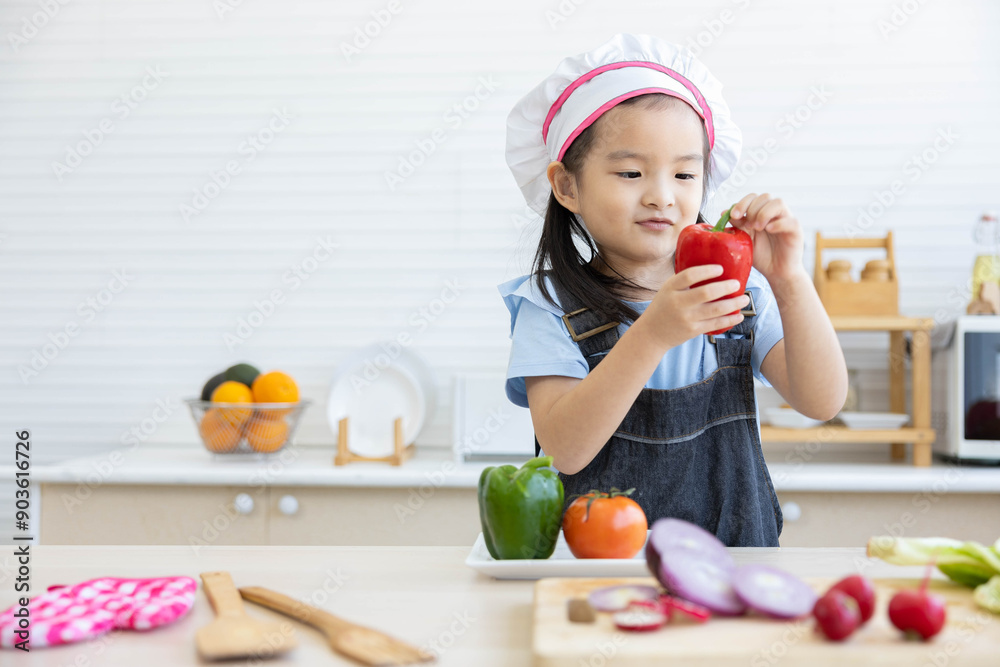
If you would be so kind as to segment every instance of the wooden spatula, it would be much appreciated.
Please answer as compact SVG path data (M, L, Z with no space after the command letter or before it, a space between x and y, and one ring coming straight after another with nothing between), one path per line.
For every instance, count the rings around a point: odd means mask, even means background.
M200 656L209 660L216 660L245 657L270 658L294 648L297 642L293 630L280 624L258 621L246 615L241 598L228 572L208 572L200 574L204 590L217 615L214 621L198 630L195 637L197 650Z
M434 661L434 656L416 647L373 629L351 623L326 612L277 592L262 587L243 587L238 590L244 599L285 614L314 627L323 632L333 650L367 665L379 666L386 665L401 665Z

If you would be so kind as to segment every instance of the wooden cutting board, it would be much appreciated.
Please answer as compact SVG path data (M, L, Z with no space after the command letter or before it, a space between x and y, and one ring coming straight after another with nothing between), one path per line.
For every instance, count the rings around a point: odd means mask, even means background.
M533 649L534 667L638 667L671 665L717 667L736 665L743 667L840 667L844 665L876 665L910 667L1000 666L1000 617L974 606L971 589L944 580L930 580L929 589L945 598L948 606L946 627L929 642L909 641L888 621L887 608L892 595L900 589L919 587L919 579L874 579L877 597L875 615L843 643L830 642L814 631L814 619L783 621L752 615L734 618L714 617L704 624L675 620L658 630L646 633L623 632L614 627L610 614L598 612L595 624L570 623L567 614L567 601L575 597L586 597L591 590L603 586L622 584L658 585L653 578L548 578L537 581L534 596ZM826 591L837 579L805 578L819 595Z

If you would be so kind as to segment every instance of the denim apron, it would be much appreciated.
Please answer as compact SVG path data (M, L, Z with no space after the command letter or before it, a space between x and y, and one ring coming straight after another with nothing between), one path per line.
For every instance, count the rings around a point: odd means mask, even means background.
M716 535L727 546L776 547L783 525L782 513L763 456L757 427L751 356L755 312L751 303L743 321L725 334L708 338L718 354L718 369L699 383L669 390L643 388L612 437L586 467L574 475L560 473L568 506L574 494L584 494L593 489L603 490L636 488L631 496L643 509L650 524L661 517L675 517L695 523ZM553 280L567 328L593 370L619 338L617 326L585 307ZM541 450L535 437L536 456Z

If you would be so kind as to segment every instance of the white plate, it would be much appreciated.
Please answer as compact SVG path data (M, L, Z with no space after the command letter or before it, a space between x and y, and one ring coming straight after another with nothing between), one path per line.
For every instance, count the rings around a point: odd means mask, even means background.
M338 366L331 383L327 406L327 418L333 433L339 433L339 420L349 416L348 429L349 446L353 453L368 456L384 456L392 453L394 445L394 419L402 416L404 444L413 443L433 411L435 403L433 379L428 368L415 353L393 344L380 345L376 344L353 353Z
M650 574L646 564L644 547L631 559L577 559L571 553L560 530L554 554L548 559L495 560L490 556L481 531L466 561L466 565L484 574L500 579L538 579L548 577L631 577L646 576Z
M908 414L894 413L841 412L838 416L849 429L896 429L901 427L907 423L910 418Z
M810 418L790 408L783 408L774 407L767 408L765 412L769 422L772 426L784 428L809 428L817 426L823 423L822 421Z

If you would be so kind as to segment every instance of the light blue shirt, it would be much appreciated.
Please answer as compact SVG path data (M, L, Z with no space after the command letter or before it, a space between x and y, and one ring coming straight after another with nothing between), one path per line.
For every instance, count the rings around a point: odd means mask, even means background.
M524 377L556 375L583 379L589 373L589 367L577 343L573 341L561 318L565 311L550 303L538 289L533 276L527 275L502 283L498 288L511 314L511 350L507 372L506 396L519 407L528 407ZM716 370L718 365L714 345L708 342L707 337L701 334L667 351L644 387L652 389L675 389L702 381ZM753 375L767 386L771 386L760 372L761 363L771 349L783 336L781 320L773 294L765 278L757 270L752 270L746 287L752 294L757 314L754 324L754 343L751 356ZM651 301L627 302L641 315ZM558 302L558 297L550 279L545 277L549 292ZM622 324L617 329L620 336L627 330L628 325Z

